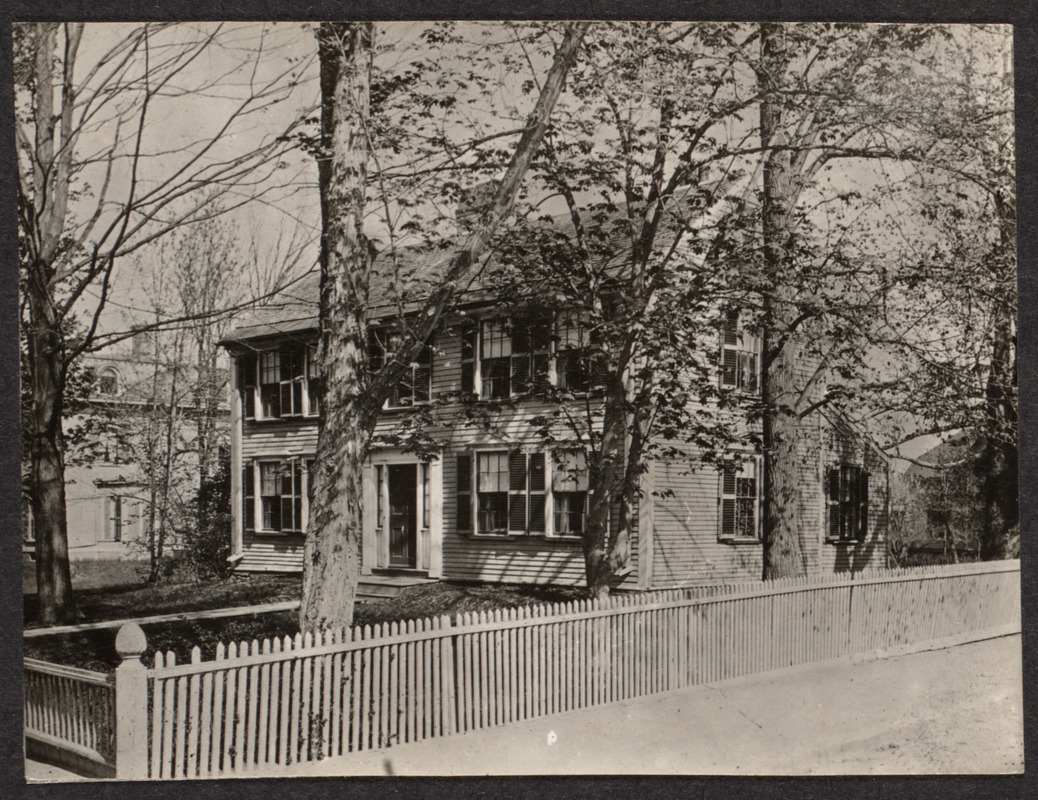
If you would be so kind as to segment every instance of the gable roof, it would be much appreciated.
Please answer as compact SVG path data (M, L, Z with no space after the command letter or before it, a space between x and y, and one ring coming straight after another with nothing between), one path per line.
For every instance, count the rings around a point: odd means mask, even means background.
M457 241L449 241L437 250L403 249L391 262L379 255L372 268L369 311L376 318L401 310L413 312L438 284L456 251ZM319 268L315 267L276 295L272 300L245 314L223 339L223 344L275 337L279 335L317 331L319 309ZM593 245L596 252L591 259L591 267L601 274L623 279L623 268L629 264L634 239L626 228L626 218L617 214L612 225L603 225L602 237ZM690 188L683 196L675 196L663 218L655 246L664 250L670 247L691 217L698 217L709 224L717 222L720 202L708 210L700 209ZM461 292L469 302L485 302L493 296L495 289L494 275L484 275L480 268ZM532 224L546 232L555 231L555 237L573 239L575 226L569 213L537 218ZM494 252L484 255L484 264L494 261ZM380 268L380 262L387 264L385 269Z

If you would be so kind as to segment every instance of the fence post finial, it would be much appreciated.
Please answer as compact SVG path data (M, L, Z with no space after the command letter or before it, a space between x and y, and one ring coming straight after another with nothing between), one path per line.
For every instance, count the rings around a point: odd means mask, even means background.
M141 658L147 647L146 635L137 623L128 623L120 628L116 636L115 647L121 661L115 672L115 766L117 779L147 779L148 733L148 693L147 689L148 671Z

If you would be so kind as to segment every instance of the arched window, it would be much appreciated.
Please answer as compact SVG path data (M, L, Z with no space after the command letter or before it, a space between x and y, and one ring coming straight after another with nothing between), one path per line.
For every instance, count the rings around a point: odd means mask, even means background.
M98 372L97 391L98 395L112 396L116 395L118 391L118 373L113 367L106 367Z

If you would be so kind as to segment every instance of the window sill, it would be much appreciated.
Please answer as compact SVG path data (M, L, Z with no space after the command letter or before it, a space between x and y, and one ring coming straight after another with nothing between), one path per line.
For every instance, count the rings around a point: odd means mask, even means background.
M855 546L867 543L868 539L867 538L856 539L858 538L850 539L843 539L825 538L825 544L832 545L844 545Z
M245 529L244 533L259 536L279 537L300 536L304 535L304 531L290 530L281 530L281 531L257 529Z
M762 544L762 539L751 537L719 537L718 542L722 544L733 545L758 545Z

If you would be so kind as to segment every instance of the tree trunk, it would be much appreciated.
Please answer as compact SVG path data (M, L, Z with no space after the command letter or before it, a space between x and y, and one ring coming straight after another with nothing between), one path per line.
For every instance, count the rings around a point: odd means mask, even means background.
M368 293L369 253L363 230L368 150L367 132L370 70L374 33L373 23L322 23L318 33L322 105L321 122L322 151L319 166L322 223L319 360L322 379L321 415L316 456L317 471L311 491L309 524L304 549L304 573L300 625L304 631L344 627L351 624L359 575L363 501L362 472L377 406L359 388L366 386L366 309Z
M764 461L764 578L792 577L807 574L797 515L799 481L797 451L799 433L797 365L798 349L792 327L796 315L795 296L789 281L794 255L792 202L795 192L791 155L783 128L782 98L779 92L788 61L784 25L764 23L761 28L761 79L762 99L760 109L761 140L764 148L763 185L763 243L766 283L763 288L764 332L764 367L762 376Z
M36 577L40 624L50 625L73 620L76 615L72 594L68 548L63 451L62 405L64 376L63 369L63 342L59 326L50 312L51 307L30 289L31 329L28 336L32 386L32 445L31 449L32 509L36 534ZM34 277L41 273L37 268Z
M1014 527L1019 526L1018 420L1015 396L1016 374L1016 355L1014 343L1014 298L995 298L991 362L985 393L985 422L981 453L975 465L981 504L980 559L995 560L1010 557L1010 540ZM999 251L993 260L995 268L1004 271L1002 283L1012 282L1015 271L1015 208L1012 202L998 195L996 205L1001 223Z
M433 331L502 220L510 214L523 177L546 132L550 116L589 23L569 23L537 101L493 199L470 236L452 260L440 285L432 293L397 358L370 379L366 374L367 312L370 251L362 231L368 151L369 68L375 30L371 23L322 23L318 35L322 105L319 171L323 229L321 258L320 339L318 358L322 392L315 475L311 485L310 514L304 551L304 574L300 621L302 631L344 627L351 623L359 574L363 503L362 472L379 410L390 389Z
M607 381L600 442L598 450L589 466L589 489L587 522L581 539L585 566L586 586L590 597L608 596L613 572L613 552L609 540L609 523L614 500L622 494L627 436L627 418L622 377L612 370Z

